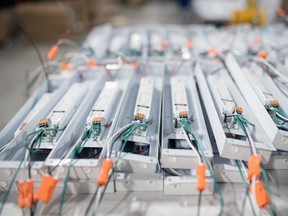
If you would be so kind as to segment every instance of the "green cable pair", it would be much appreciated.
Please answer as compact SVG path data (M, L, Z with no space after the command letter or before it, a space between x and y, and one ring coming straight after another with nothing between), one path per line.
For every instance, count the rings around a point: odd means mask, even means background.
M193 138L201 154L204 159L204 161L209 171L214 182L215 187L217 192L218 192L220 200L220 211L218 215L223 215L224 211L224 201L223 196L217 181L215 177L211 165L210 167L210 163L205 155L204 150L203 150L201 145L199 144L197 139L193 132L192 133L191 127L190 127L187 119L185 118L181 118L180 121L180 123L184 129L188 134L192 135Z

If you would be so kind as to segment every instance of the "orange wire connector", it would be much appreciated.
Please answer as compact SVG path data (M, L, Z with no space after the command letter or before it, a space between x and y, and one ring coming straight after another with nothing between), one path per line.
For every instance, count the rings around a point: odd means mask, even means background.
M192 44L193 44L191 39L187 39L186 42L186 47L190 48L191 46L192 48Z
M99 65L93 60L89 60L87 63L88 66L91 67L96 67Z
M63 63L59 63L60 68L64 70L71 71L72 70L71 66L67 64L62 62Z
M58 179L56 179L53 177L48 175L44 175L46 176L43 176L41 183L35 195L34 196L34 200L37 201L41 200L42 202L46 204L49 203L49 202L51 198L55 188L58 182Z
M33 203L33 186L34 184L32 180L27 180L29 181L20 181L17 183L18 197L18 205L20 208L31 207L32 207Z
M259 208L264 208L268 203L269 205L269 198L264 186L263 185L261 181L257 181L255 184L255 195L257 204Z
M284 17L285 15L285 10L284 12L283 8L279 7L277 9L277 13L279 17Z
M102 163L102 166L100 171L96 182L98 186L104 186L106 185L108 181L108 177L110 169L113 167L113 161L109 159L104 159Z
M181 118L188 117L188 112L186 111L180 111L179 114L180 119Z
M206 166L204 164L200 164L196 166L196 174L197 182L197 186L196 186L198 191L201 192L205 190L206 188L206 179L205 174Z
M266 59L268 55L267 52L266 52L262 50L258 52L258 57L261 58Z
M252 181L252 177L254 176L258 179L260 176L260 168L261 158L257 155L251 155L248 162L248 169L247 178L250 182Z
M96 117L92 119L92 124L102 123L101 122L101 118L100 117Z
M135 115L135 119L139 120L143 120L145 116L144 114L140 113L136 113Z
M212 56L217 56L218 54L217 50L212 48L210 49L209 50L208 48L207 53Z
M49 60L53 60L56 56L58 52L59 51L57 46L55 44L54 47L53 45L49 51L47 56Z
M235 110L238 114L242 114L243 110L242 107L238 106L235 106Z

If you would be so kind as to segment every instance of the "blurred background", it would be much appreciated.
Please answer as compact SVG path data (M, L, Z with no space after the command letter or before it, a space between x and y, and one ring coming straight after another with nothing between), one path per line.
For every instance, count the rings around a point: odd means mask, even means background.
M246 23L262 26L266 24L275 23L279 22L279 15L287 10L288 1L274 0L155 0L65 0L61 1L49 0L0 0L0 69L0 131L4 127L30 95L33 89L27 88L27 84L34 78L33 69L41 63L35 51L35 45L39 50L41 55L45 57L48 50L60 38L67 38L81 42L85 37L92 27L106 23L110 23L114 26L136 25L147 24L214 24L218 26ZM277 7L281 6L281 10Z

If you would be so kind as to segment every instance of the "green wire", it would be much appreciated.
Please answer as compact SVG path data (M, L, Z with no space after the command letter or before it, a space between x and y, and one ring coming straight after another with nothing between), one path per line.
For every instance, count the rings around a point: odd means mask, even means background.
M2 212L5 204L11 191L12 187L14 184L17 176L20 170L22 163L24 162L25 156L26 151L25 151L23 156L12 179L12 181L11 181L7 191L5 193L1 201L0 214L0 216Z
M123 152L128 141L129 136L132 135L133 131L138 127L139 124L140 123L136 122L130 126L123 134L122 136L123 137L119 139L122 141L124 140L123 136L124 137L125 137L125 141L124 142L119 152L119 155L117 157L112 169L113 170L115 169L117 165L119 160L120 160L121 155ZM107 186L105 186L100 198L99 202L99 206L101 202L105 193ZM128 134L125 135L127 136L124 136L124 133L127 132L128 130ZM112 175L110 175L108 181L109 182L111 178ZM94 211L93 216L95 213ZM135 126L136 124L136 128Z
M181 117L180 122L184 129L187 133L191 134L197 146L200 151L201 154L204 159L204 161L213 179L216 190L218 192L220 200L220 211L218 215L223 215L224 203L224 201L222 193L218 184L215 177L209 162L205 155L201 145L198 142L187 121L187 119Z
M273 215L275 215L275 211L274 211L270 197L271 197L271 192L268 180L267 174L265 170L262 166L261 164L261 171L263 175L264 184L266 188L268 193L269 203L270 211L271 215L275 216Z
M11 181L9 187L8 185L8 189L5 193L1 201L0 214L0 216L2 212L5 204L11 191L12 187L14 184L23 162L24 162L25 158L26 151L30 148L28 148L29 141L28 143L28 138L29 138L36 134L36 140L40 132L42 132L42 129L41 131L37 130L38 131L35 131L26 136L24 143L26 150L25 150L22 158L20 162L18 167L17 168Z
M262 164L261 166L261 170L263 174L264 183L266 187L268 192L268 196L270 205L270 211L272 215L275 215L272 205L270 197L270 189L267 176L265 171L262 167ZM237 120L240 124L241 129L242 129L246 136L247 136L247 134L244 128L243 122L246 123L247 123L254 126L254 125L244 118L243 119L242 115L237 114L236 117ZM275 111L273 110L272 110L270 111ZM238 117L241 116L240 118ZM242 120L244 119L245 121Z
M244 176L240 167L239 162L238 160L235 160L240 174L243 182L246 188L246 197L247 195L252 209L253 213L254 216L256 215L255 210L253 206L251 198L248 194L248 191L249 185L245 180Z
M80 145L77 145L74 150L71 156L71 161L70 159L69 165L67 169L67 170L64 182L64 186L62 191L60 203L59 207L58 216L61 216L62 215L62 211L65 198L66 191L69 177L72 165L73 160L78 150L79 146Z

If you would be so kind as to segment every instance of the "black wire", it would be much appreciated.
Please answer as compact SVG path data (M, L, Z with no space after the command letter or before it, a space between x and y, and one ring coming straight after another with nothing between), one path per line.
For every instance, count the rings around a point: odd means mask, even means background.
M85 211L85 216L88 216L89 211L95 199L99 189L99 187L98 185L92 197L86 210Z
M46 69L45 63L42 57L38 47L34 41L29 35L25 29L20 24L20 28L25 35L26 37L30 42L37 54L39 61L40 59L41 64L45 77L45 78L47 82L47 90L49 93L51 89L49 88L51 87L50 84L48 74L47 67Z
M202 196L202 191L199 192L198 201L197 212L197 216L200 216L201 200Z

